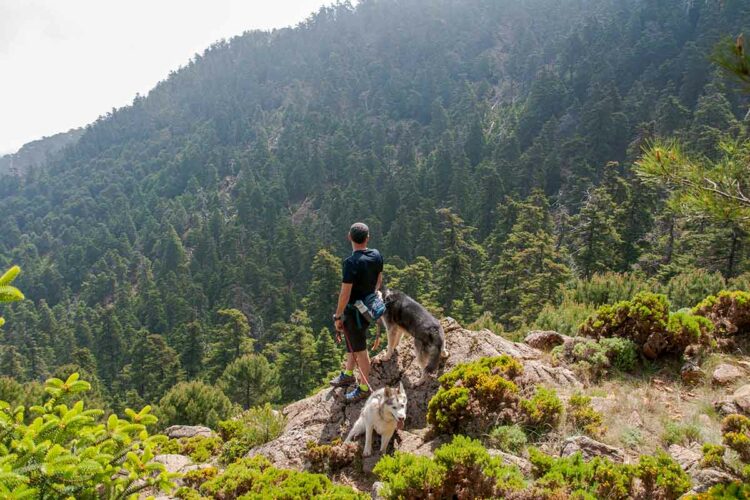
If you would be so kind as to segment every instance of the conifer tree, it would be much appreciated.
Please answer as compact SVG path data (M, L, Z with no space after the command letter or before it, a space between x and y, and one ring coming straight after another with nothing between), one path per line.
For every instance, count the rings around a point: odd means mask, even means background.
M218 313L225 322L213 332L214 342L210 345L207 363L207 368L213 380L219 377L232 361L244 354L252 352L253 348L253 341L250 337L250 327L245 314L236 309L222 309Z
M603 272L618 266L621 258L619 250L622 244L622 239L617 230L621 210L616 204L605 186L600 186L589 190L579 213L572 218L571 249L575 262L581 275L588 280L596 272Z
M278 383L278 374L262 354L247 354L235 360L227 366L218 381L219 386L232 402L239 404L243 409L247 409L277 400L280 394Z
M320 366L317 353L315 338L311 329L309 319L304 312L298 311L293 314L288 323L273 325L278 332L277 357L275 364L279 369L279 381L281 388L281 399L286 402L300 399L306 396L317 384L316 376L319 374Z
M488 275L484 296L486 307L507 327L511 329L517 327L521 322L533 320L542 308L556 298L560 285L569 277L570 272L555 244L548 203L542 192L537 191L523 202L514 202L515 223L503 245L502 251Z
M316 344L317 359L319 363L319 369L316 379L318 382L325 381L330 373L337 370L341 367L342 354L340 349L337 347L331 332L328 328L322 328L317 335Z
M303 305L310 318L311 326L315 332L331 324L332 308L335 308L341 281L341 261L326 249L320 249L315 256L311 269L312 276L306 297L303 301Z

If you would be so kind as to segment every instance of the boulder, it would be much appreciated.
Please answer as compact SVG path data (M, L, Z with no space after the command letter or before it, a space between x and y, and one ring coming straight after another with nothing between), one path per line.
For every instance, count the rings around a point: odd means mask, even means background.
M441 321L445 333L448 358L442 362L436 377L429 379L421 385L414 385L420 376L420 369L414 361L413 341L409 335L404 336L394 356L388 361L383 360L383 353L373 358L370 376L370 382L374 388L403 383L408 397L406 427L398 433L394 448L417 454L431 456L436 448L447 441L443 437L431 440L427 435L427 405L440 386L436 378L460 363L470 362L483 357L491 357L507 354L517 358L524 366L524 374L518 381L522 384L543 383L550 387L568 390L572 387L582 387L581 383L569 369L545 364L545 353L522 343L516 343L497 335L489 330L471 331L463 328L453 319L447 318ZM310 397L287 406L282 411L287 420L286 426L281 436L274 440L251 450L249 456L261 454L265 456L278 467L302 470L305 464L304 454L306 442L330 443L334 438L344 438L359 415L365 402L360 402L348 405L344 403L344 389L338 388L325 389ZM375 432L373 444L374 451L379 449L380 437Z
M743 372L737 366L725 363L722 363L713 371L712 378L713 383L717 385L728 385L743 377Z
M550 351L555 347L564 343L566 337L554 331L530 331L524 339L524 342L530 346L543 351Z
M560 454L563 457L572 455L580 450L585 460L589 460L597 456L602 456L611 460L614 462L623 463L625 458L625 454L622 450L600 442L586 436L579 435L567 438L564 442Z
M173 473L182 473L187 468L193 465L193 462L191 458L180 454L161 454L154 457L154 462L163 464L168 472Z
M691 476L693 483L693 492L697 493L701 493L706 491L716 484L728 483L739 479L726 471L716 468L697 469Z
M671 444L668 449L669 454L686 472L690 472L699 467L702 456L701 447L696 444L688 448L675 444Z
M695 385L701 382L705 375L702 369L698 365L698 364L692 361L687 361L681 368L680 373L683 383L690 385Z
M174 425L165 429L164 434L173 439L185 438L189 438L197 436L206 437L211 437L215 435L210 428L202 426Z
M732 396L732 400L736 406L740 409L740 411L746 415L750 415L750 384L745 384L739 388L734 392Z
M385 498L381 493L382 488L384 487L384 483L378 481L378 482L373 483L371 491L371 498L374 500L380 500Z

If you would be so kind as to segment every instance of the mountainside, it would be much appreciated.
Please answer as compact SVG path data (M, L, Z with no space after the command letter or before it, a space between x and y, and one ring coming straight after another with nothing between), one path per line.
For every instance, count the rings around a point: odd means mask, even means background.
M665 292L677 307L687 307L727 286L746 287L748 264L747 233L737 224L684 215L667 206L663 191L641 183L631 171L643 143L657 137L679 136L697 153L716 158L722 134L744 139L747 98L729 89L708 58L717 40L750 25L750 7L744 2L533 0L371 0L325 8L295 28L249 33L212 46L127 107L116 110L87 127L78 141L40 169L0 178L0 266L19 263L24 270L17 283L29 299L4 311L8 323L0 335L0 373L26 382L79 369L99 381L100 396L113 408L159 400L177 381L199 379L215 383L238 357L271 362L267 372L277 388L255 401L291 401L306 395L339 366L329 328L349 223L361 219L372 227L372 244L386 255L386 282L413 295L436 312L470 322L480 317L495 330L513 332L533 324L570 332L598 306L615 300L615 294L583 299L579 290L593 279L615 280L633 293L647 288ZM687 291L685 282L702 283Z
M75 143L83 134L84 129L71 129L70 131L57 134L30 142L21 147L17 152L0 156L0 174L5 174L22 175L30 168L43 166L51 156L57 153L67 146Z

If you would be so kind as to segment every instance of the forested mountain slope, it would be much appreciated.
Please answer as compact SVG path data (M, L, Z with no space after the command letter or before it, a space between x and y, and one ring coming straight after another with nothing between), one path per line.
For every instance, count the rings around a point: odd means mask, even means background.
M0 269L18 263L24 270L17 283L29 299L5 311L9 322L0 333L0 373L27 382L76 367L99 380L98 389L113 407L157 400L180 379L232 380L225 370L238 357L263 366L269 378L281 376L281 391L258 398L289 401L308 394L338 362L327 328L346 248L345 231L353 220L366 220L388 264L387 279L438 311L471 322L485 312L510 331L532 322L562 300L558 285L578 286L598 273L638 271L633 279L678 291L686 273L697 273L712 293L748 270L747 234L739 226L679 215L664 204L663 193L639 183L630 168L650 138L679 136L698 153L716 157L721 134L745 138L747 100L729 89L708 58L717 41L750 26L750 5L743 1L539 0L370 0L323 9L293 29L249 33L214 45L127 107L116 110L89 126L79 141L42 169L0 179Z

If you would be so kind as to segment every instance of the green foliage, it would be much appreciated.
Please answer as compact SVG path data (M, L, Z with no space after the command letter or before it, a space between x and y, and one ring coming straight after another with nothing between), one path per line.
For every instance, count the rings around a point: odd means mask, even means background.
M750 332L750 291L722 291L715 295L707 297L693 308L693 314L707 318L715 325L716 336L730 336Z
M534 394L531 399L524 399L519 402L519 408L521 412L524 424L527 429L537 435L544 434L558 427L562 420L563 412L563 404L558 397L555 390L538 386Z
M723 443L729 448L736 452L744 463L750 464L750 418L737 414L733 414L725 417L722 424Z
M576 429L594 437L601 435L604 431L603 422L603 415L591 407L591 398L580 393L575 393L568 399L567 419L570 424Z
M167 392L158 404L158 414L164 427L172 425L205 425L212 428L216 428L218 422L230 416L234 411L231 401L217 388L197 381L179 383Z
M701 317L685 312L669 313L669 304L665 295L648 292L639 292L632 300L619 302L613 305L603 305L581 326L580 333L597 339L618 337L631 340L647 358L654 359L665 353L681 353L688 345L695 344L709 345L713 325Z
M631 273L603 272L594 274L588 279L576 279L574 284L565 294L568 299L577 304L586 304L598 307L603 305L612 304L627 300L641 292L649 291L650 287L639 274Z
M330 444L318 444L313 441L309 441L306 445L306 450L304 455L310 465L310 469L314 472L322 472L329 475L334 474L344 467L351 465L358 456L359 449L357 443L343 443L338 439Z
M681 271L679 274L672 276L664 287L663 291L669 299L673 309L691 308L703 300L705 297L716 294L726 287L725 281L722 275L717 272L711 272L704 269L697 269L692 268Z
M726 449L724 446L708 443L702 445L702 458L700 464L702 468L722 468L726 467L726 463L724 461L724 456Z
M0 496L15 498L27 497L40 498L136 498L143 489L154 487L165 490L171 487L170 479L163 465L153 461L155 448L164 436L149 436L146 427L157 422L148 406L139 412L126 410L127 420L112 414L103 420L104 411L97 409L85 409L83 401L71 401L90 388L88 383L79 379L76 372L65 381L53 378L46 381L45 388L48 398L43 405L26 408L22 406L10 407L7 402L0 402ZM29 424L23 423L26 413L34 418Z
M493 428L490 432L487 437L488 444L493 447L503 451L516 454L522 451L525 447L527 443L527 437L522 428L518 425L501 425Z
M203 483L200 488L201 493L213 498L232 499L243 497L288 498L299 498L324 499L328 498L347 499L364 499L367 495L360 494L348 487L335 485L324 475L275 468L265 457L257 456L252 458L245 458L229 465L225 471L217 476Z
M532 325L532 329L539 330L551 330L566 335L572 336L576 335L582 323L595 311L594 307L588 304L583 304L572 301L566 297L560 305L547 305L542 309Z
M231 401L240 405L244 410L254 406L261 405L278 400L281 391L278 386L278 374L263 355L257 354L250 354L232 361L225 369L218 381L218 385Z
M691 480L679 464L663 451L659 451L655 456L641 456L636 467L636 475L641 481L647 495L651 498L662 498L670 500L677 499L691 487Z
M232 419L219 422L218 428L221 436L225 442L222 449L220 458L223 463L230 463L246 455L252 448L259 446L276 438L283 432L286 420L280 412L276 411L268 403L263 406L249 409Z
M670 421L664 422L664 428L661 439L665 446L676 444L687 446L694 442L701 442L701 432L699 427L693 424L687 424Z
M13 266L0 277L0 303L6 303L24 300L24 296L22 292L16 288L10 285L20 272L20 267L16 266ZM4 318L0 317L0 327L2 327L5 322Z
M630 372L635 369L638 359L637 349L634 343L627 339L614 337L612 338L602 338L597 340L578 338L556 347L552 350L553 359L557 361L563 361L571 365L578 373L591 380L596 380L615 371L624 372Z
M273 325L278 332L277 336L280 340L276 347L277 353L274 365L278 368L282 402L294 401L306 397L317 384L320 364L317 357L317 348L314 334L311 328L309 319L303 311L297 311L292 315L290 323Z
M206 462L218 454L222 447L223 442L221 438L217 437L194 436L190 438L171 439L160 447L160 453L188 455L196 463Z
M503 497L523 489L526 483L517 468L503 465L500 459L491 457L478 441L458 435L453 440L437 449L433 459L400 452L382 458L375 467L374 472L384 484L382 493L385 498L480 498Z
M483 358L474 362L460 364L440 377L440 387L428 404L427 420L437 433L453 433L475 427L483 420L497 415L504 410L514 408L518 398L518 387L511 381L522 374L522 365L515 359L506 355L493 358Z
M209 466L196 469L189 471L183 475L182 480L184 484L193 489L199 489L202 484L209 480L213 479L218 474L218 470L214 467Z
M722 483L713 486L706 492L687 496L686 500L746 500L750 499L750 483L743 483L739 481L734 481L726 484Z

